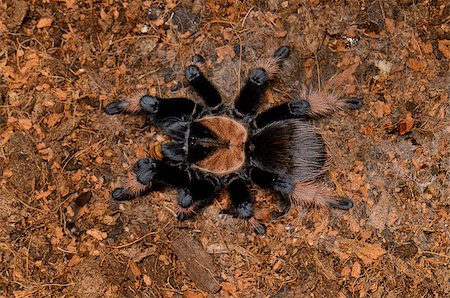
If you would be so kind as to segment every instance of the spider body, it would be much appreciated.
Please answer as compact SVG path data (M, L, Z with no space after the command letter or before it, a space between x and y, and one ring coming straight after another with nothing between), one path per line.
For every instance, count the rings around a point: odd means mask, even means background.
M330 190L314 182L327 171L328 156L325 142L316 128L305 122L306 119L345 107L353 109L361 107L362 102L358 99L338 99L332 96L307 96L303 99L290 101L257 114L256 110L270 79L289 55L290 51L287 46L279 48L260 68L254 68L231 109L225 106L218 91L204 76L197 65L191 65L186 68L185 75L190 84L202 98L206 106L187 98L163 99L147 95L111 103L105 108L105 112L111 115L121 113L143 113L148 115L150 122L158 127L170 140L156 145L153 149L152 157L140 159L134 166L125 185L114 190L111 197L117 200L128 200L151 190L158 184L170 185L179 189L177 213L180 219L190 218L197 211L211 203L218 191L224 188L228 189L232 207L230 213L248 222L260 234L265 233L265 227L255 216L252 196L248 188L253 184L273 190L279 198L281 210L280 215L288 211L292 203L326 205L341 209L348 209L352 207L351 200L344 198L336 198ZM202 57L194 56L194 62L198 63L202 61Z

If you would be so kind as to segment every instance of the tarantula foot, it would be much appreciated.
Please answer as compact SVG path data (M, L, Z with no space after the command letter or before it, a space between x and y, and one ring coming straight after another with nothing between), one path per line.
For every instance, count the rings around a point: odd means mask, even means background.
M237 206L236 210L238 217L244 219L248 219L252 217L254 212L253 205L251 202L243 202Z
M112 194L112 198L115 200L120 201L125 201L130 200L134 197L127 191L127 189L121 187L113 190Z
M346 98L342 100L346 103L346 107L351 110L355 110L360 109L363 105L363 99L359 98Z
M194 63L203 64L205 63L205 61L204 57L198 54L195 54L192 59L193 64Z
M138 182L144 185L150 185L156 173L156 161L150 158L144 158L142 159L141 159L134 165L132 170L136 174L136 178Z
M352 200L345 198L338 198L336 202L334 203L329 203L330 206L336 209L344 210L348 210L352 208L353 207L353 203Z
M272 219L277 219L281 218L288 213L284 211L272 211L271 214Z
M178 205L176 208L177 219L181 221L186 220L190 218L192 218L195 213L196 209L196 205L192 196L188 190L182 189L179 194L179 195L177 199Z
M196 208L195 204L189 207L185 208L184 208L180 206L177 206L176 211L177 216L177 220L182 221L190 219L196 214Z
M266 229L265 225L261 223L253 217L247 220L247 221L250 226L254 229L256 233L260 235L264 235L266 233Z
M280 218L287 214L290 211L291 207L291 203L289 198L285 196L281 196L280 199L279 205L280 211L273 211L271 214L273 219L274 218Z
M108 104L104 110L105 113L109 115L113 115L123 113L125 110L128 104L129 103L125 100L122 100L118 101Z
M255 84L258 86L263 86L269 78L267 71L262 68L255 68L250 75L250 80Z
M295 185L290 181L289 180L279 176L280 177L276 177L273 181L273 188L277 191L283 194L291 194L294 189Z
M181 208L188 208L192 206L193 204L193 198L191 194L187 191L186 190L182 190L179 195L178 200L177 198L178 203Z
M155 113L157 113L159 104L159 102L157 98L153 96L148 95L144 95L140 100L140 105L143 111L154 114Z
M185 75L189 82L191 82L197 78L201 75L200 69L197 66L193 65L189 65L185 70Z
M309 102L305 100L292 100L292 101L288 103L289 112L293 115L296 116L303 116L308 114L310 110L310 106L311 107Z
M274 52L273 57L280 60L281 61L285 60L289 57L290 53L290 48L287 46L282 46Z

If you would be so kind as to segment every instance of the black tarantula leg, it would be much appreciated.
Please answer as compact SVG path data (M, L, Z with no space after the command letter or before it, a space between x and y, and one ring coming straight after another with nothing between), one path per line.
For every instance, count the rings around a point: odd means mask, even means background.
M273 122L283 120L296 118L297 119L303 119L307 118L310 112L310 105L308 101L304 100L293 100L282 104L268 109L259 114L254 121L254 126L257 128L261 128Z
M112 198L119 201L130 200L146 192L151 186L152 181L154 176L156 172L156 165L155 161L149 158L143 158L134 164L132 170L129 174L125 186L114 189L112 193Z
M251 73L247 81L244 86L241 90L239 95L235 103L235 110L237 114L242 116L249 115L255 112L263 94L265 90L269 79L269 75L264 68L255 68Z
M283 46L276 50L271 58L261 60L258 67L253 70L252 71L246 83L242 89L235 103L235 111L239 115L243 116L253 114L256 110L261 98L263 95L269 79L280 70L281 63L289 57L290 51L289 47Z
M253 182L257 184L261 187L275 190L278 195L280 210L280 212L272 212L273 217L280 217L286 214L290 210L291 206L291 195L294 189L295 185L293 182L288 179L277 174L271 173L255 167L250 169L250 177Z
M209 205L213 201L215 193L216 193L220 186L220 183L218 179L212 176L207 175L203 176L201 177L197 177L193 178L190 184L188 189L183 189L180 193L178 199L177 216L179 220L183 220L187 219L191 217L199 210Z
M138 113L142 112L142 109L140 105L140 100L142 96L142 94L137 93L133 95L128 99L123 99L116 101L113 102L109 104L105 107L104 112L109 115L122 114L131 114Z
M191 100L186 98L182 98L162 99L154 96L137 94L127 99L123 99L109 104L103 111L109 115L124 113L146 113L150 115L150 120L157 125L159 120L167 118L173 118L180 119L186 115L190 115L194 116L199 114L203 109L202 107Z
M166 119L174 119L178 120L186 117L187 116L195 117L203 111L203 107L192 100L187 98L177 98L163 99L148 95L144 95L140 100L140 105L143 111L150 115L150 120L156 124L160 124L162 122Z
M189 65L185 71L185 75L190 84L195 90L203 99L207 105L209 107L213 110L219 110L222 105L222 100L220 95L216 88L211 84L201 72L199 68L195 65Z
M355 110L360 109L363 105L363 99L359 98L342 98L339 100L345 102L345 105L347 109L351 110Z
M247 183L242 179L238 177L233 177L228 185L228 189L232 203L234 209L237 214L238 218L246 220L248 224L253 227L258 234L265 234L266 230L265 226L257 220L254 216L253 199L249 191Z
M187 187L190 183L191 177L190 173L177 167L164 164L162 161L149 158L142 158L133 167L125 186L117 188L112 192L112 198L119 201L130 200L142 194L150 189L154 182L160 182L177 187Z

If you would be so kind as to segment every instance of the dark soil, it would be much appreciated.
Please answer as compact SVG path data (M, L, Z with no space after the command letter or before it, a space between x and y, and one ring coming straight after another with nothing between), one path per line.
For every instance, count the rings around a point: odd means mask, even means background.
M2 0L0 7L0 297L223 297L448 297L450 293L450 208L449 193L450 149L449 93L450 79L450 5L445 1L321 1L317 0L283 1L168 0L164 1L80 1L74 0L48 1ZM340 83L334 88L344 96L364 98L364 107L357 111L340 111L333 116L314 121L328 141L333 160L325 183L335 186L337 195L354 199L354 208L347 212L334 210L295 208L282 218L267 222L267 235L260 236L219 211L226 207L225 194L192 220L178 222L174 215L176 190L151 193L130 202L120 203L111 200L111 192L138 158L145 156L157 129L147 126L143 117L105 115L102 111L106 104L139 91L162 97L197 97L187 83L182 72L194 54L202 54L206 59L205 71L229 103L233 99L258 57L268 56L281 45L289 45L293 51L280 76L266 93L266 106L299 97L304 88L321 88L338 75ZM194 254L210 256L204 265L189 266L189 260L175 243L181 237L188 237ZM268 192L254 189L258 204L276 206ZM193 269L210 271L211 288L203 286Z

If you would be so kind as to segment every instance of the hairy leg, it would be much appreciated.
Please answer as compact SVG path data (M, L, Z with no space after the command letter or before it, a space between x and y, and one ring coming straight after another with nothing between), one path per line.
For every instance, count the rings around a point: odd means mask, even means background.
M198 66L194 65L189 65L185 71L185 75L187 79L190 84L195 90L203 99L207 105L211 110L215 111L220 109L222 105L222 100L220 95L216 88L212 85L210 81L203 75ZM200 56L196 55L194 58L194 62L198 62L195 58Z
M301 95L304 99L308 101L310 105L310 116L316 117L321 116L325 116L330 114L336 111L344 109L356 110L361 108L363 104L363 99L359 98L342 98L336 94L328 90L316 91L304 89Z
M131 114L135 113L146 114L150 115L150 119L155 125L169 118L174 119L181 119L187 116L195 117L196 115L200 114L203 109L202 106L187 98L180 98L162 99L154 96L138 94L127 99L123 99L109 104L104 110L106 114L111 115L125 113Z
M291 201L293 205L297 205L328 206L336 209L347 210L353 208L353 202L347 198L343 198L335 197L333 192L330 188L315 183L309 182L297 182L294 189L291 197Z
M293 100L277 106L272 107L265 111L264 111L257 116L254 121L254 126L257 128L261 128L273 122L282 120L293 119L304 119L308 117L310 112L310 105L308 101L304 100Z
M112 193L112 198L119 201L130 200L146 192L151 190L151 187L154 182L159 182L177 187L186 187L190 184L191 176L187 170L183 170L177 167L168 165L159 160L148 158L144 158L137 161L128 176L124 186L115 189Z
M255 167L250 170L250 177L252 181L261 187L271 189L277 193L279 202L280 211L272 214L275 217L281 217L289 211L291 207L291 202L290 197L294 189L295 185L293 182L286 178L270 172L264 171Z
M212 176L199 174L197 177L193 178L188 188L182 190L178 198L178 206L176 211L178 216L178 220L183 220L187 219L191 217L201 209L209 205L213 201L214 197L220 186L220 184L218 180Z
M238 218L245 220L249 225L253 227L258 234L265 234L266 230L265 226L257 220L254 216L253 199L249 191L247 183L242 179L236 176L232 178L228 185L228 189L234 210Z
M272 57L268 59L262 59L260 62L258 67L252 70L235 103L235 113L240 116L253 115L256 111L259 103L267 86L267 84L271 77L279 71L281 63L288 58L290 51L289 47L283 46L276 50Z
M241 90L239 95L235 103L235 110L238 114L243 116L252 114L256 111L257 107L266 88L269 78L269 76L266 70L262 68L255 68L251 73L247 81L244 86Z

